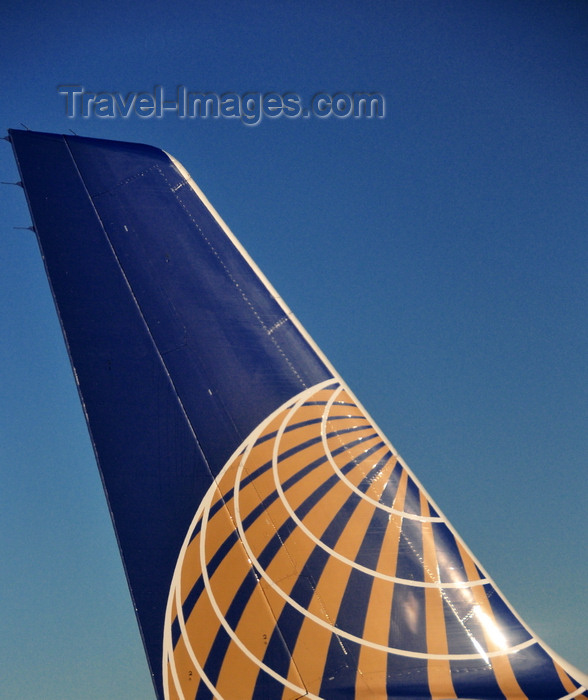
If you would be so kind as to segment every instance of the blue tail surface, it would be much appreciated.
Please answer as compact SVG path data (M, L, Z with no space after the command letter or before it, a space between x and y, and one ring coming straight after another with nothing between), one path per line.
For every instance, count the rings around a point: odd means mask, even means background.
M351 698L441 700L451 698L588 698L583 678L559 659L524 625L413 475L236 240L180 164L161 150L143 145L16 130L9 131L95 450L158 699Z

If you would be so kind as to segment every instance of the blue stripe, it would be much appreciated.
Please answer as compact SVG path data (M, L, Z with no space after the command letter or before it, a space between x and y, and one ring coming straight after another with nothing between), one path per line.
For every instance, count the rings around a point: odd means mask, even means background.
M350 697L348 689L356 687L358 661L360 650L359 645L347 639L341 638L332 633L319 693L320 697L327 700L334 699L342 699ZM355 697L362 697L358 694L354 693Z
M449 583L459 581L468 581L467 573L454 535L444 522L431 522L435 546L435 550L439 570L440 580L445 583Z
M260 669L251 697L251 700L262 700L279 699L283 697L284 687L283 683L267 673L262 669ZM273 664L268 664L272 668L273 668Z
M337 616L336 626L348 633L357 637L363 637L365 622L369 606L374 577L356 569L351 569L349 578ZM336 677L338 685L348 683L351 688L355 683L359 661L359 646L347 639L340 639L333 635L329 646L320 693L324 696L332 691L331 677ZM373 571L376 570L389 520L389 515L381 510L375 509L363 540L355 559L357 563ZM346 671L341 672L342 666Z
M487 700L507 700L501 691L496 679L493 669L484 660L480 658L481 659L453 661L450 662L451 677L454 688L458 697L468 698L472 697L472 688L475 688L475 696ZM555 700L552 696L551 700Z
M425 617L425 588L396 584L394 588L391 613L389 640L389 647L424 653L427 652Z
M265 547L258 559L264 570L268 566L286 538L295 527L294 522L288 519ZM223 559L238 540L237 531L232 531L218 549L207 565L208 576L212 577ZM305 515L328 490L338 483L339 479L338 475L334 475L324 484L296 510L297 515L302 519ZM185 621L189 618L204 587L202 575L199 575L182 606ZM243 520L243 526L245 531L258 519L277 498L278 494L275 490ZM316 468L326 461L326 457L321 457L302 470L306 473ZM286 490L294 485L302 476L298 473L286 482L283 488ZM272 466L272 462L268 461L257 470L257 474L268 469ZM343 467L346 472L357 463L353 460ZM380 445L365 453L365 459L369 456ZM219 507L227 501L223 500L216 504ZM294 448L283 455L298 451ZM174 637L174 646L176 645L179 637ZM353 498L359 501L359 497L353 494ZM337 451L343 451L346 447L342 447ZM179 631L179 627L175 626L174 630Z
M282 676L287 676L290 662L276 663L276 648L283 643L287 646L292 655L302 625L306 617L289 604L285 604L280 614L273 632L270 638L263 661L267 664L272 663L272 669ZM306 608L312 600L318 580L329 558L328 554L317 546L309 557L290 592L290 597Z
M500 631L507 639L509 646L514 646L527 641L531 638L530 634L520 623L501 597L500 597L493 587L485 587L485 591L489 588L488 597L490 604L497 626Z
M416 515L421 515L420 490L412 478L407 473L407 489L404 507L404 512Z
M463 589L446 588L443 592L445 604L444 609L447 633L448 653L452 654L473 653L478 653L478 649L474 646L473 639L477 642L483 650L487 651L484 629L480 620L473 612L473 608L476 604L473 594L469 588ZM495 595L495 591L490 584L486 584L481 588L487 598Z
M398 486L401 475L404 470L399 461L397 461L391 472L384 489L383 490L380 499L380 503L384 506L392 508L394 500L397 494ZM387 456L388 460L396 456L393 453L389 452Z
M207 571L210 579L212 577L233 546L239 542L238 534L234 529L218 549L207 564ZM197 602L204 589L204 582L201 574L196 580L185 599L182 605L182 613L186 621L192 613ZM174 649L179 637L172 636ZM176 630L175 625L171 629ZM179 633L179 625L177 630Z
M392 654L388 654L386 687L388 697L394 700L430 700L431 696L429 691L428 672L427 665L421 660Z
M330 556L323 548L317 546L312 551L290 593L290 597L303 607L308 608L319 580ZM276 628L268 645L267 654L271 654L272 646L283 638L289 649L293 652L305 616L289 605L285 605L278 620ZM345 503L325 530L321 539L329 548L334 548L348 521L361 499L357 494L351 493ZM316 493L306 499L295 511L297 516L302 519L322 497L340 481L338 475L333 475L318 488ZM285 541L291 528L290 524L285 524L264 550L259 560L265 568ZM342 468L343 474L355 465L353 459ZM273 668L282 675L287 674L287 667Z
M422 522L405 518L402 523L401 534L400 532L398 555L395 575L403 579L412 580L421 582L429 579L425 578L424 565L422 559L423 545Z
M485 646L483 629L476 618L472 619L471 613L473 596L469 593L457 592L453 589L444 589L443 594L443 609L445 625L445 633L449 654L469 654L480 653L473 643L474 638L484 650Z
M530 698L559 698L568 694L561 681L551 657L536 643L530 647L510 656L511 664L516 678L523 692ZM574 681L574 687L579 688L578 684Z
M225 618L231 629L235 630L248 603L258 583L256 576L250 569L240 586L226 613ZM204 666L204 672L215 685L220 673L231 639L222 626L220 626ZM266 662L271 667L289 665L290 659L290 653L282 640L278 638L272 649L270 663ZM264 674L264 684L268 682Z
M363 492L366 493L373 483L378 480L382 470L383 470L387 463L393 456L391 452L387 450L383 457L379 460L365 476L359 484L357 488ZM384 493L388 490L387 487L388 481L383 490L379 502L384 505L383 498Z
M205 683L200 681L194 700L214 700L214 696L211 691L209 691Z

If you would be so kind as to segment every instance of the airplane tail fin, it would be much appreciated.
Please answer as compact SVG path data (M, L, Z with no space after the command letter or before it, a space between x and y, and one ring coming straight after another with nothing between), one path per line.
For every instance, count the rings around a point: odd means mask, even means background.
M522 622L407 467L236 240L180 164L161 150L143 145L17 130L9 131L92 440L158 698L422 698L588 698L584 680L548 650Z

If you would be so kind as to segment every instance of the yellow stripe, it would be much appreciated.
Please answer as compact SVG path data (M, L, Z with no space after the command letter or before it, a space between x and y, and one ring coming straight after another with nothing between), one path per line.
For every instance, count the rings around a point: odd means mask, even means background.
M391 614L394 586L392 582L374 578L368 607L366 613L362 637L368 641L387 646L389 642ZM357 685L365 685L369 695L378 698L387 696L388 653L361 645L356 680ZM402 519L399 515L390 514L379 555L376 570L380 573L391 575L396 574L399 543L402 526ZM386 477L372 484L374 497L379 499L390 475L396 464L395 456L387 462L385 469ZM402 508L403 494L396 503Z
M303 623L295 647L293 657L299 668L304 668L304 677L310 692L319 693L332 635L330 631L306 618ZM310 613L325 620L333 627L336 623L340 607L347 585L351 570L349 566L334 557L330 557L327 562L308 607ZM347 558L355 559L362 542L373 511L372 506L366 502L361 502L349 519L336 545L337 551ZM346 642L340 638L339 643L344 651Z
M186 631L187 639L183 636L177 646L174 655L178 672L182 671L182 690L186 693L190 687L193 676L189 675L191 670L194 675L196 671L190 660L185 658L182 666L180 663L182 656L178 659L178 652L184 644L189 643L199 664L203 667L217 632L220 626L218 619L206 595L199 597L192 614L186 622Z
M252 654L261 661L265 653L267 645L272 636L276 625L275 612L271 610L267 600L260 586L256 585L255 589L250 597L235 631L239 639ZM227 699L241 700L252 696L260 671L259 666L246 656L235 643L231 642L227 650L216 686L223 697ZM291 681L302 687L302 680L294 670Z
M188 698L193 698L196 693L200 680L195 668L189 657L182 637L180 637L173 654L173 658L167 662L167 671L170 694L170 700L174 700L180 696L176 688L176 684L171 667L173 662L175 668L175 672L182 693ZM172 608L173 612L172 615L174 619L177 614L177 608L174 602ZM187 693L184 689L185 685L187 689Z
M405 469L402 469L398 484L397 491L394 498L392 505L392 509L399 511L403 511L404 507L407 490L408 479L408 475Z
M553 663L561 682L568 694L578 689L578 685L572 681L568 674L564 671L558 663L554 661ZM582 695L581 697L586 697L586 695Z
M437 654L448 654L447 632L445 621L442 590L438 589L426 588L425 593L426 627L427 652ZM433 700L444 700L457 697L452 682L450 664L448 660L429 660L427 664L428 670L429 688ZM432 522L422 522L423 557L425 576L436 583L440 578ZM429 505L421 491L420 497L421 505L421 514L427 518L430 514Z
M394 583L375 578L372 585L372 590L364 624L363 638L371 642L387 646L389 642L391 615ZM376 696L381 697L386 697L386 689L388 653L368 647L361 646L358 668L358 673ZM391 575L395 574L402 520L399 516L391 515L382 544L377 567L377 571Z
M527 697L522 691L516 679L507 655L492 657L491 664L497 682L501 690L506 697L514 697L523 700ZM479 607L486 623L480 622L484 635L486 647L489 651L499 651L501 647L492 636L493 628L498 629L491 607L483 586L474 586L470 590L475 602ZM457 539L458 546L465 567L468 580L480 580L476 565Z
M293 656L293 661L297 668L301 669L306 687L310 693L318 694L321 686L325 664L332 636L331 632L325 628L316 624L311 620L305 617L296 641ZM324 616L320 608L320 602L313 598L313 609L316 614Z

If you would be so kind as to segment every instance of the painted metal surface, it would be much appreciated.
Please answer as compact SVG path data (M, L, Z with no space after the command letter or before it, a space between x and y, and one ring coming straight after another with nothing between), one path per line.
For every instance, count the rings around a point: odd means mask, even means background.
M93 442L158 697L163 698L415 698L545 698L588 697L579 680L574 680L517 616L414 477L234 238L180 164L163 152L149 146L13 130L10 134Z

